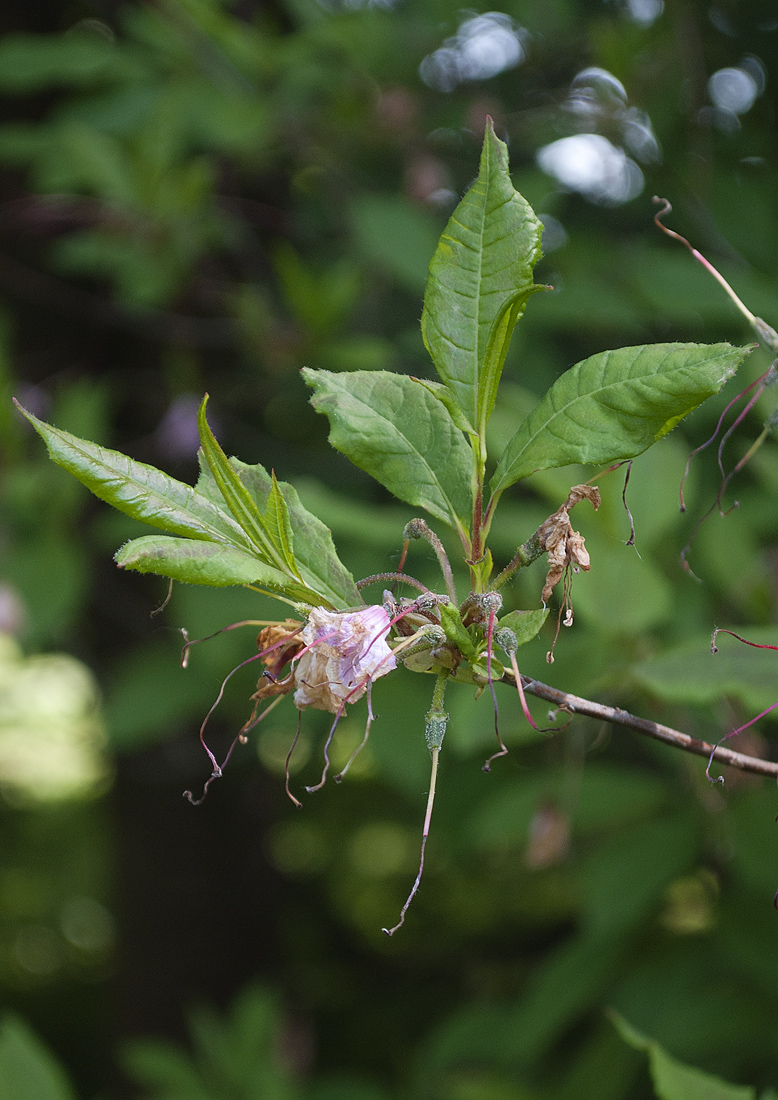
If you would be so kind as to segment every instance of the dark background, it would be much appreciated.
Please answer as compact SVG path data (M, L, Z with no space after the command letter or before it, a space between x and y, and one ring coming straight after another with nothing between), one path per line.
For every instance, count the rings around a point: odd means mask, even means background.
M448 1100L615 1100L653 1095L643 1063L603 1014L609 1005L688 1062L759 1089L778 1083L776 792L768 782L728 774L723 788L706 782L703 761L579 718L558 736L535 736L511 697L499 700L510 755L486 777L479 766L494 748L491 704L454 697L423 886L400 935L384 939L414 878L429 769L422 728L430 684L407 672L375 685L376 724L360 768L295 809L283 795L283 758L295 729L292 705L278 708L196 810L180 796L209 774L196 732L227 671L254 651L251 627L195 648L188 671L179 669L180 626L197 638L237 620L285 615L251 593L178 588L164 612L165 582L116 572L110 555L139 526L102 506L53 465L10 405L11 394L43 418L191 481L196 477L194 411L203 392L224 449L298 484L303 500L331 527L342 558L357 577L395 568L409 511L326 446L327 423L309 408L300 366L431 373L418 328L427 265L448 215L475 175L486 114L509 145L514 182L546 223L548 251L535 276L555 291L534 297L515 337L494 422L495 447L564 368L604 348L662 340L752 342L753 333L711 277L653 225L653 193L674 202L669 221L726 274L750 308L776 325L776 98L778 22L772 2L546 0L466 12L443 0L373 3L160 0L154 3L4 3L0 47L0 626L10 646L0 654L0 981L3 1002L47 1042L83 1097L439 1097ZM685 517L676 506L686 455L711 434L736 384L636 463L630 485L639 554L624 546L629 530L615 482L598 517L577 516L593 556L592 574L575 579L576 625L561 638L553 670L543 661L551 633L521 651L523 671L714 740L771 702L772 664L744 655L734 687L709 672L706 637L715 623L768 637L775 619L778 452L770 438L726 495L739 509L700 528L685 573L678 556L719 489L715 453L694 461ZM59 684L92 670L106 743L89 742L90 769L67 785L48 746L63 712L46 680L13 690L51 654L70 655ZM492 544L502 563L590 470L538 474L506 504ZM577 188L541 170L544 148L574 134L608 138L611 159ZM220 753L248 714L256 671L236 675L209 732ZM316 779L327 716L306 712L296 790ZM723 462L731 469L775 406L768 392L726 445ZM2 777L3 741L34 747L32 765ZM537 606L541 565L511 587L512 606ZM769 720L739 739L742 751L773 754ZM343 760L362 734L359 706L342 727ZM416 546L407 567L434 586L434 563ZM745 386L770 365L762 350L741 371ZM188 1043L185 1062L163 1044ZM190 1041L186 1014L201 1010Z

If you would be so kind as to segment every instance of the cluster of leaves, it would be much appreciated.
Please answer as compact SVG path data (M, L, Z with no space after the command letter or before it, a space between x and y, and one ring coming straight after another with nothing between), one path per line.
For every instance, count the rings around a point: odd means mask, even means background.
M445 215L414 183L431 164L434 186L460 195L472 175L477 124L489 109L510 139L516 186L569 234L537 276L559 290L538 297L521 323L490 424L494 462L560 369L602 348L651 340L742 340L718 289L655 232L642 199L605 212L550 182L533 162L536 148L582 126L613 137L619 109L576 82L599 117L568 111L568 89L583 64L615 73L652 122L665 160L644 167L646 190L681 198L678 220L723 266L752 307L769 318L775 302L774 134L766 95L726 134L710 124L704 81L713 70L758 53L773 84L777 41L764 3L711 7L697 0L644 26L629 18L641 5L508 1L502 8L529 31L523 67L441 93L418 80L417 63L456 31L462 17L440 0L393 7L302 1L237 5L187 2L118 6L116 18L46 36L7 43L2 81L29 120L5 130L0 154L23 172L6 173L3 235L26 266L59 272L57 287L4 268L12 319L0 381L9 396L31 382L37 416L169 468L182 460L167 416L188 392L219 394L215 431L236 453L257 455L293 480L308 508L324 519L355 576L397 562L386 554L413 513L387 502L321 446L296 373L301 362L339 370L402 364L418 376L427 370L416 321L425 272ZM608 745L609 769L592 746L602 735L578 718L567 735L546 745L522 722L515 699L500 699L502 729L524 750L486 781L477 768L494 734L465 691L450 699L449 753L433 849L416 918L391 948L395 964L368 968L343 945L366 942L402 895L415 858L418 806L429 767L418 723L429 684L406 676L403 692L376 692L380 716L362 781L274 826L267 843L295 898L313 896L315 916L278 904L278 925L302 931L283 957L283 985L305 989L322 1035L320 1061L377 1065L383 1075L444 1030L448 1059L433 1080L501 1062L489 1041L507 1019L528 1043L490 1093L518 1095L565 1062L570 1095L627 1095L623 1063L592 1019L615 992L622 1012L684 1059L738 1080L774 1081L773 860L773 799L734 780L714 799L686 760L621 735ZM733 646L710 659L711 623L743 623L742 632L773 642L776 452L771 442L738 485L739 513L701 530L691 563L706 585L693 585L677 569L677 551L689 534L674 508L687 450L675 432L634 466L629 487L641 557L625 551L620 489L604 485L598 516L577 518L595 564L576 592L576 627L558 652L554 681L711 738L773 702L771 655ZM176 796L202 763L187 747L224 671L246 653L235 633L198 650L198 676L180 674L170 638L147 627L149 581L113 575L104 563L115 546L138 533L126 517L90 509L86 493L29 447L8 401L0 410L3 572L26 603L25 644L80 652L101 672L110 737L122 771L124 849L100 853L106 879L135 875L131 890L146 912L178 912L182 928L203 924L204 912L149 876L170 852L158 840L188 830ZM40 850L76 854L112 836L107 822L81 831L27 821L35 841L4 861L3 922L59 925L40 885ZM520 506L504 498L490 531L491 552L503 562L591 470L548 470L523 482ZM245 589L176 585L169 618L201 635L246 614ZM234 911L264 912L233 878L222 893L231 937L214 928L207 952L221 972L245 974L255 964L256 930L241 936ZM271 788L229 802L231 828L209 813L208 829L226 867L237 835L244 866L259 844L256 820L238 816L245 803L272 805ZM180 999L171 963L191 942L182 936L139 997L153 1006ZM137 996L160 932L149 923L147 939L126 938L142 965L130 966L118 996ZM93 993L68 985L69 1009L52 1013L51 1031L81 1041L79 1012ZM534 607L542 584L537 564L501 590L509 606ZM166 822L145 845L149 777L168 783ZM103 46L108 62L94 79L83 59L63 72L78 35ZM550 840L571 830L554 863L524 865L550 821ZM684 430L698 443L711 434L718 412L703 407ZM272 743L287 747L291 733L282 719L263 738L262 761L273 770ZM226 56L244 77L242 106L223 94ZM689 501L713 500L716 477L694 468ZM2 940L4 989L22 980L8 933ZM209 319L150 316L126 309L171 304ZM118 154L123 176L89 167L106 147ZM115 197L138 184L179 206ZM546 645L530 642L521 667L538 671ZM38 1009L62 971L35 977ZM421 553L413 571L430 586L439 582ZM181 967L207 985L198 953ZM248 119L246 144L229 143L240 120ZM48 893L67 898L70 885L50 877ZM216 874L199 891L216 905ZM338 927L331 947L321 941L328 920ZM277 75L256 80L262 55ZM90 1032L89 1076L101 1042ZM186 777L170 774L183 757L192 761ZM181 15L195 31L183 46ZM456 1085L471 1096L472 1076Z
M295 1078L293 1036L283 1036L283 1018L276 1003L265 989L248 988L236 1001L225 1019L205 1008L190 1013L189 1028L195 1055L189 1056L172 1045L149 1039L136 1040L126 1048L124 1060L128 1072L143 1089L143 1100L256 1100L257 1095L271 1095L296 1100L388 1100L390 1094L359 1078L339 1078L301 1085ZM75 1093L60 1065L32 1031L18 1018L7 1015L0 1024L0 1099L5 1100L74 1100ZM733 1085L674 1059L660 1044L643 1035L614 1012L612 1022L625 1042L648 1055L652 1082L657 1100L757 1100L755 1089ZM776 1092L771 1088L761 1093L759 1100L774 1100Z
M532 270L540 255L540 222L510 181L506 148L488 121L478 177L450 219L431 264L422 318L423 337L442 382L430 383L402 374L360 371L343 374L307 369L302 373L314 390L313 405L331 419L330 443L406 503L423 508L458 533L470 571L471 597L491 590L492 556L486 541L498 501L506 488L533 473L577 463L607 464L632 459L664 436L689 412L720 389L750 349L726 345L656 344L599 353L567 371L519 426L500 456L486 497L487 432L512 333L531 295L542 288L533 282ZM128 543L117 555L118 565L200 585L256 585L302 607L322 606L341 610L361 602L356 586L337 557L327 528L301 505L295 491L259 467L228 460L207 425L204 400L198 417L203 469L195 490L156 470L58 430L25 413L47 444L51 457L101 497L129 515L161 528L175 537L148 536ZM463 660L477 661L480 654L463 635L461 618L441 624ZM532 554L519 550L512 567L500 572L498 584L549 547L539 538Z

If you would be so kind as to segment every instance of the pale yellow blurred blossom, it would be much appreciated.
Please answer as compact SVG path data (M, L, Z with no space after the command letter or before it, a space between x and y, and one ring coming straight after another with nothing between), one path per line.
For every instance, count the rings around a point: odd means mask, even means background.
M0 791L8 801L18 804L57 800L88 795L98 791L109 779L110 771L104 751L105 737L100 714L98 688L91 673L81 662L65 654L53 654L25 657L16 642L0 633Z

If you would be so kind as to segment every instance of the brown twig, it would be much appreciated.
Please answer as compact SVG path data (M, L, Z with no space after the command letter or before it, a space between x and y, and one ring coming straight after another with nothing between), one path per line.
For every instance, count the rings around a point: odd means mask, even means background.
M571 713L581 714L635 730L648 736L694 754L719 761L719 763L757 774L772 776L778 780L778 763L750 756L695 738L690 735L647 719L641 718L621 709L594 702L560 690L528 677L521 677L525 692L547 701ZM503 678L504 682L514 683L512 675L507 671Z

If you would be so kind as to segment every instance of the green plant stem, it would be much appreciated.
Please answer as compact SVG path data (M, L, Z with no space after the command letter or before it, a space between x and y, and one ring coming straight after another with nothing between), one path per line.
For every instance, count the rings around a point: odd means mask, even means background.
M429 542L437 556L445 584L447 593L452 604L456 605L457 601L452 569L447 555L440 539L422 518L416 518L406 525L404 532L404 538L422 538Z
M368 576L356 582L357 589L361 591L363 588L375 583L384 582L406 583L424 593L432 591L421 582L406 574L397 572L386 572Z
M473 591L480 591L481 585L475 566L481 559L484 553L483 538L483 483L481 479L477 487L474 502L470 559L471 581L471 587Z
M443 709L445 690L449 672L443 669L437 676L431 707L425 718L425 734L432 761L431 768L430 784L424 820L418 872L410 892L401 910L398 922L392 928L382 928L383 932L390 937L403 925L407 911L418 890L423 874L426 845L429 834L434 803L438 768L439 754L445 732L448 716Z
M448 676L448 671L444 670L439 673L437 678L432 700L431 708L427 716L428 720L431 716L444 716L443 704Z
M497 590L512 576L515 571L521 567L529 565L545 552L539 543L537 530L526 542L519 547L511 562L501 571L490 586L490 590Z

